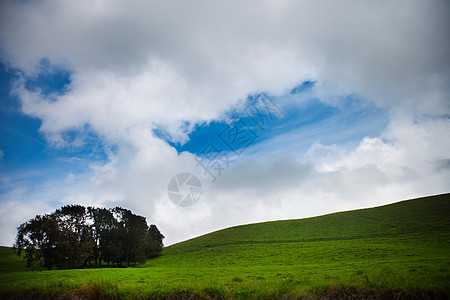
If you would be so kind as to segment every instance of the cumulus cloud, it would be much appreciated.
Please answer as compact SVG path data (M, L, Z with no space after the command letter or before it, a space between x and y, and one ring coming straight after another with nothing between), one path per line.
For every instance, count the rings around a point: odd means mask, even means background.
M12 65L32 74L41 58L48 58L51 62L74 70L72 94L75 99L89 99L77 104L66 98L57 101L75 110L73 116L81 109L88 109L90 104L115 102L117 111L130 101L144 109L141 114L147 114L151 106L167 118L191 120L217 117L217 113L254 91L281 92L306 79L317 79L322 92L329 96L340 90L344 93L358 93L382 104L402 103L428 113L440 114L449 112L447 97L448 93L448 3L444 1L389 1L362 3L353 0L338 4L331 1L262 1L230 1L222 4L199 1L183 4L178 2L138 1L131 4L121 1L71 4L48 0L37 3L3 1L1 35L4 52ZM81 115L80 122L93 121L87 115ZM39 106L30 108L29 112L39 113ZM55 123L56 128L64 129L67 124ZM88 101L99 97L95 103Z
M47 213L52 210L52 206L47 203L39 201L36 201L28 203L24 203L17 201L9 201L4 203L0 207L0 244L3 245L11 246L15 239L16 233L16 229L19 225L27 220L32 218L39 214Z
M447 1L345 1L338 4L334 1L194 1L184 3L177 1L76 1L45 0L41 1L2 1L0 9L0 34L2 61L22 71L22 78L15 83L14 92L20 99L23 113L42 119L41 131L52 145L67 146L63 132L92 130L108 145L117 145L117 151L108 153L108 162L92 165L90 177L76 181L60 198L60 202L106 205L124 205L156 222L171 242L230 225L271 219L303 217L332 211L380 204L406 197L447 191L449 141L449 122L444 116L449 114L449 5ZM186 141L192 124L225 118L224 112L241 103L248 94L263 90L278 96L305 80L315 80L314 95L325 102L332 103L337 96L356 94L390 111L393 120L382 136L363 139L356 148L349 151L336 145L313 144L306 156L298 153L271 160L245 160L214 184L205 182L203 199L193 208L180 209L167 200L166 188L171 176L186 170L201 176L191 153L179 153L151 132L158 126L164 127L173 140ZM39 62L44 58L49 60L53 67L71 70L71 82L66 93L45 95L38 90L26 89L26 79L39 73ZM18 210L14 201L3 209Z

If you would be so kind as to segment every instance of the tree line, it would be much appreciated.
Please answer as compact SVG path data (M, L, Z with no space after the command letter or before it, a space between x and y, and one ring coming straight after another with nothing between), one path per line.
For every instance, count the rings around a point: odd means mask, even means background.
M67 205L50 214L39 215L19 226L14 249L19 257L23 254L28 266L38 263L49 270L53 268L59 269L76 268L105 265L110 266L128 266L132 264L145 262L147 258L157 256L162 250L164 237L155 225L148 226L145 217L134 214L128 209L117 207L111 209L91 207L86 207L79 205Z

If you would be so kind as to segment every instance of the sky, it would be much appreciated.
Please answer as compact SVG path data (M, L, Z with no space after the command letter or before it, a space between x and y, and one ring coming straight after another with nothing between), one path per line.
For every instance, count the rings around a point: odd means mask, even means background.
M146 217L149 224L156 224L166 238L165 246L226 227L264 221L310 217L338 211L371 207L417 197L450 192L450 57L449 53L450 3L444 0L345 1L197 1L63 1L55 0L21 1L4 0L0 7L0 245L12 246L18 225L39 214L50 213L63 205L76 204L107 207L122 206ZM193 174L201 184L201 194L192 205L178 205L171 201L168 183L182 173ZM179 193L188 195L193 190L184 184Z

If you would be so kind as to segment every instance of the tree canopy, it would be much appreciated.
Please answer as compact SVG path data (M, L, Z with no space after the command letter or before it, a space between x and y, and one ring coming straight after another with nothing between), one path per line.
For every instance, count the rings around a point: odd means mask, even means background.
M28 266L37 263L46 268L50 269L55 268L59 269L106 265L123 266L129 266L134 263L143 263L148 258L156 256L162 251L164 237L155 225L148 226L145 217L134 214L128 209L117 207L111 209L91 207L86 207L79 205L67 205L50 214L39 215L19 226L14 248L19 256L23 254Z

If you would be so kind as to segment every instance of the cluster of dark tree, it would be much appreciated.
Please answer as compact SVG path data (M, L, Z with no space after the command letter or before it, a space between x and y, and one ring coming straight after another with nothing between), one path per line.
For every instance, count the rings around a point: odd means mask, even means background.
M61 207L52 214L40 215L19 226L14 248L20 257L24 251L28 267L37 262L42 266L49 269L55 268L59 269L106 265L123 266L129 266L134 263L142 263L148 258L156 256L162 251L164 237L155 225L148 226L145 218L134 214L129 210L118 207L112 209L88 207L75 205Z

